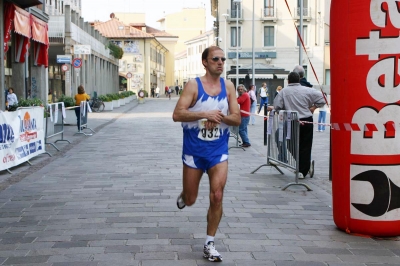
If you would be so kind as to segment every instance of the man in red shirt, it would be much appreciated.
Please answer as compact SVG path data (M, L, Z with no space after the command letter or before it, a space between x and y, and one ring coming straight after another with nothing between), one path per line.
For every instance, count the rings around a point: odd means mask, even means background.
M242 144L241 147L250 147L251 145L248 137L247 128L248 125L250 120L250 114L249 116L250 108L251 104L250 97L246 91L244 85L240 84L237 89L239 97L237 99L238 103L240 107L241 115L241 123L239 127L239 134L242 140ZM248 113L241 112L244 111Z

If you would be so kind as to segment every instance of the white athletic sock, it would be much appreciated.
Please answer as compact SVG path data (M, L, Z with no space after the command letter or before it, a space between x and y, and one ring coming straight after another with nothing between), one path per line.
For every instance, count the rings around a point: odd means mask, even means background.
M207 235L206 242L205 240L205 245L209 244L207 243L211 241L214 242L214 238L216 237Z

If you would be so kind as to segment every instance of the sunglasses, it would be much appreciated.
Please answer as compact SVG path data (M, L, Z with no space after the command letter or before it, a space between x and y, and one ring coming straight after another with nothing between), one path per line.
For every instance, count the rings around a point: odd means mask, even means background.
M225 62L226 60L226 58L224 57L215 57L211 58L212 61L217 62L221 59L222 62Z

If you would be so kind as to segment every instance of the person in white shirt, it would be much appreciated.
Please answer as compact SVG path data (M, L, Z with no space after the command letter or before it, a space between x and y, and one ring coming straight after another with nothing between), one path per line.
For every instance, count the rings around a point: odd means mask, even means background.
M248 93L250 97L251 100L250 113L254 114L256 110L257 104L257 100L255 92L255 85L250 85ZM255 117L256 116L252 115L250 117L250 123L251 125L255 125Z
M14 90L11 86L8 90L7 100L8 106L7 110L8 108L9 110L11 106L19 104L18 103L17 96L15 95Z
M325 124L326 118L326 114L327 108L326 103L325 105L319 108L318 125L318 129L315 131L320 132L324 132L325 130L325 125L321 125L321 124ZM326 97L326 93L324 92L325 97Z
M160 88L157 86L155 90L156 96L158 98L159 98Z
M260 97L261 101L259 107L258 114L259 114L261 110L264 105L268 105L268 88L265 82L263 84L262 82L262 87L260 89Z

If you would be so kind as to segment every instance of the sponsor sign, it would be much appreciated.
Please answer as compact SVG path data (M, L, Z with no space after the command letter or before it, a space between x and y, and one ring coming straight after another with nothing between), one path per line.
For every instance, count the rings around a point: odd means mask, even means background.
M0 113L0 170L4 170L23 163L36 156L45 152L45 145L44 140L45 136L44 125L44 108L30 108L28 109L23 109L12 112L4 112Z

